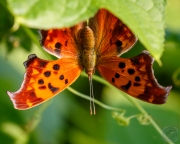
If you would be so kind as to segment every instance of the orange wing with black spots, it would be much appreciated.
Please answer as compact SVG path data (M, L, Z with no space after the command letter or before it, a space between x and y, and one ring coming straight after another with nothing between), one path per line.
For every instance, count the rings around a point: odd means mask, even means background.
M79 59L77 58L80 54L81 45L79 41L79 33L83 27L85 23L79 23L79 24L70 28L55 29L45 30L39 30L41 37L40 43L45 50L55 56L59 58L58 60L52 61L43 60L34 55L30 55L27 60L24 64L26 68L26 73L25 73L23 82L20 89L15 92L7 92L13 102L15 108L20 109L27 109L37 105L51 98L63 90L74 82L79 76L83 68L81 64L79 63Z
M137 38L126 25L115 16L106 10L104 9L102 9L98 11L98 12L94 17L89 20L89 25L92 29L94 33L94 35L96 39L95 49L97 53L104 57L114 56L115 55L119 56L131 49L136 42L137 40Z
M18 109L27 109L37 105L51 98L63 90L74 82L79 76L82 70L82 67L78 64L76 59L64 59L64 58L53 61L49 61L40 59L35 55L33 54L28 57L28 59L24 64L26 68L26 72L24 76L24 80L19 90L15 92L8 92L8 94L13 102L15 108Z
M152 68L153 59L147 51L143 51L142 53L135 57L129 59L127 58L112 57L107 59L106 58L101 60L98 65L97 68L103 78L104 78L110 83L119 89L130 95L134 97L150 103L158 104L162 104L166 102L167 96L169 95L170 89L172 88L171 86L165 87L161 87L163 86L159 85L154 75Z
M75 57L80 54L79 53L81 46L79 40L79 33L83 27L84 27L85 23L79 23L79 24L74 26L70 28L55 29L45 30L39 30L41 37L40 43L43 48L48 52L53 55L59 58L68 58Z
M97 68L102 77L114 86L130 95L134 97L150 103L159 104L164 104L172 86L163 87L159 84L154 76L152 68L153 59L146 50L136 57L130 58L121 58L120 55L132 48L132 46L136 43L137 39L128 27L115 16L106 10L101 8L94 17L90 19L88 25L84 22L78 24L70 28L44 30L40 30L41 38L40 43L45 50L59 58L58 60L50 61L40 59L35 55L30 55L28 59L25 63L26 71L23 82L20 89L15 92L7 92L13 102L16 109L25 109L30 108L51 98L74 82L79 76L84 67L91 83L91 81L95 68ZM92 90L90 95L93 96Z

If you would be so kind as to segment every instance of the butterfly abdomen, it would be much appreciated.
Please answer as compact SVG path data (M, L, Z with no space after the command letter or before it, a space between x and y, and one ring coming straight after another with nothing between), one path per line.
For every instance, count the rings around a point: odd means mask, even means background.
M82 62L83 67L84 65L85 71L88 75L89 76L91 76L94 72L95 65L96 63L96 53L94 48L95 44L95 40L93 32L87 25L81 32L82 49L81 57L82 59L81 58Z

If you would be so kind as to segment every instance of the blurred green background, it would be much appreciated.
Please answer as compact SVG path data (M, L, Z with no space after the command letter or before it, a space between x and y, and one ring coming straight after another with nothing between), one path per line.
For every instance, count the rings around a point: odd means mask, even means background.
M7 90L12 91L18 90L23 79L24 69L23 63L31 53L36 53L40 58L47 59L47 55L34 43L30 40L25 27L21 26L18 30L12 33L4 30L11 28L13 24L13 17L8 10L4 6L0 5L1 12L4 12L0 16L0 32L0 95L0 143L5 144L22 144L26 143L33 144L114 144L134 144L153 143L162 144L167 142L164 139L151 124L149 125L143 125L135 118L131 120L129 126L120 126L112 116L112 111L103 108L96 104L96 115L90 115L89 110L89 101L79 97L67 90L64 91L46 103L25 111L21 111L14 109L11 101L6 93ZM149 114L164 133L175 143L180 143L180 16L180 0L168 0L166 16L166 33L165 50L161 59L163 65L161 68L155 61L154 66L155 75L159 83L164 86L171 85L174 86L165 105L154 105L136 100ZM117 90L106 86L98 82L94 81L94 90L95 98L107 105L126 110L125 116L130 116L140 114L140 111L133 105ZM71 87L84 94L89 95L89 86L88 79L81 75L79 78ZM125 57L129 57L137 55L145 48L138 42L134 48L123 56ZM36 29L30 29L36 36L37 40L40 38Z

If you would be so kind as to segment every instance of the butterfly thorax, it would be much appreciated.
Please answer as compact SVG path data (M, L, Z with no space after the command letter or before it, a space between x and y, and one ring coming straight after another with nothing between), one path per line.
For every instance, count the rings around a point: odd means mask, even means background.
M82 49L81 59L83 67L85 68L85 72L87 73L90 78L94 72L94 70L96 63L96 53L94 48L95 44L95 40L93 32L87 25L84 29L82 29L81 33Z

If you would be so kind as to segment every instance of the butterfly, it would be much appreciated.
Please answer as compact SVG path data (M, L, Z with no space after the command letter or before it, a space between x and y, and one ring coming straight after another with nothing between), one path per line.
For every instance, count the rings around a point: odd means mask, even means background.
M44 30L39 30L41 37L40 43L47 52L57 57L58 59L53 61L45 60L39 58L34 54L29 55L28 60L23 63L26 69L23 81L19 90L15 92L7 92L16 109L21 109L21 110L30 108L42 103L56 95L72 84L80 75L84 68L91 82L96 68L101 76L111 84L126 93L138 99L155 104L164 104L171 89L171 86L164 87L158 84L152 69L153 60L148 51L144 50L141 54L131 58L123 58L119 56L131 49L136 42L137 38L126 25L110 12L104 9L100 9L93 18L90 18L88 22L82 22L72 27L67 28Z

